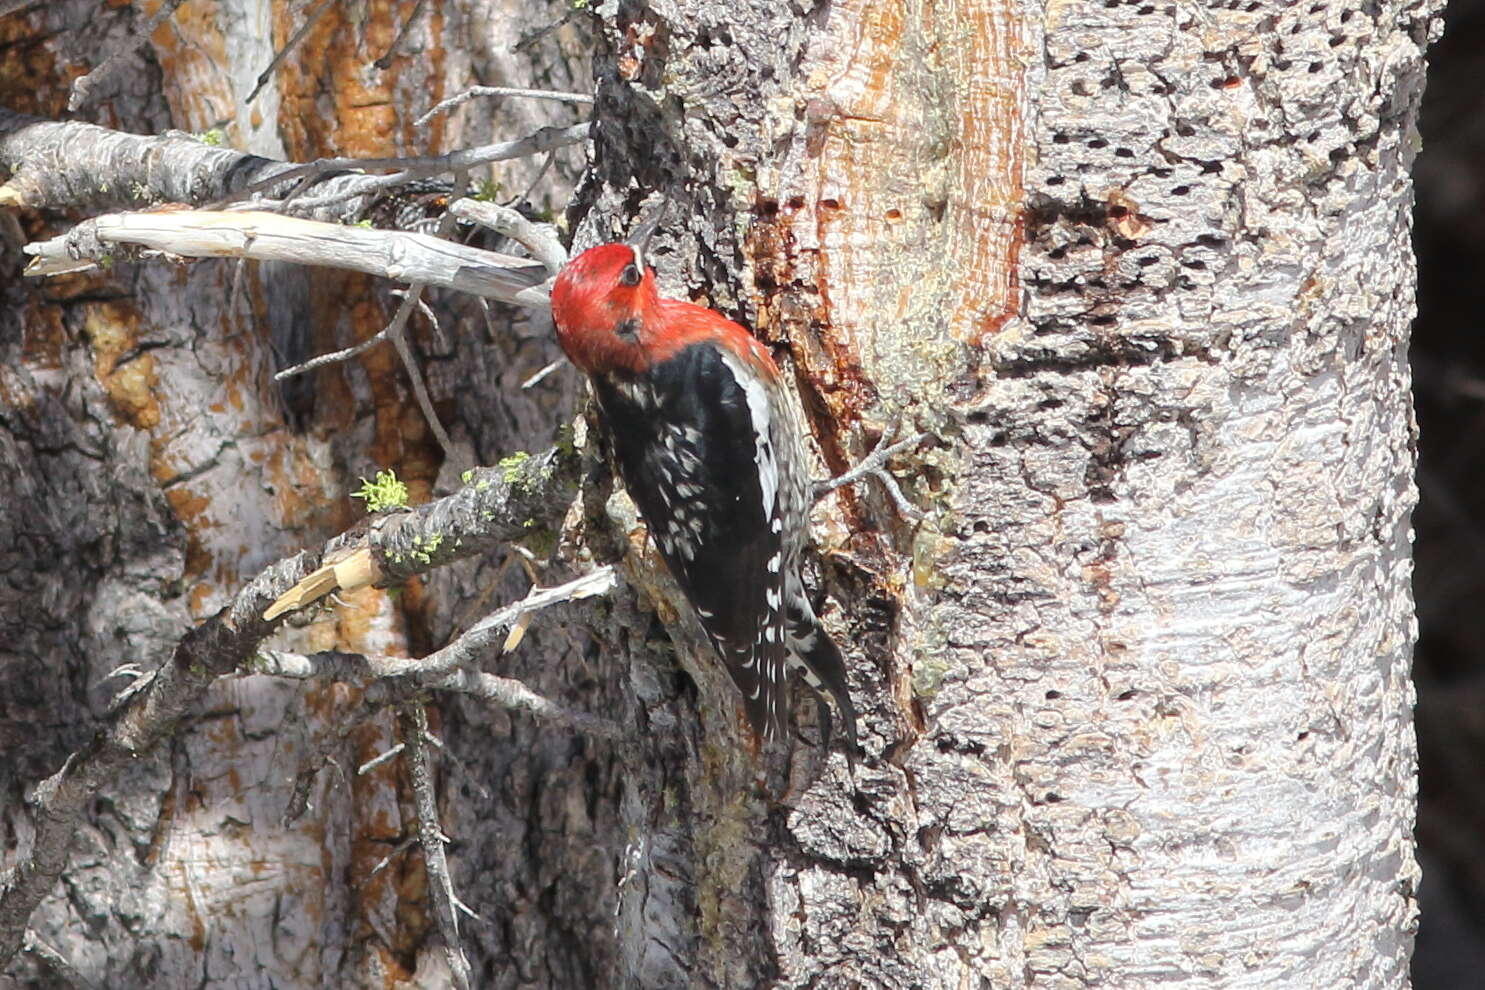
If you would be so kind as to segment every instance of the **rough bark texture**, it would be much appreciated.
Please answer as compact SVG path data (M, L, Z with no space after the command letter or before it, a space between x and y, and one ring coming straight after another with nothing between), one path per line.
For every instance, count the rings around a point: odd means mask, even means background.
M616 56L599 89L633 130L599 124L597 205L616 210L633 179L684 200L699 264L684 277L788 343L830 455L853 414L907 411L953 442L920 477L937 516L917 537L900 613L873 614L870 573L902 573L857 527L828 575L871 662L856 664L875 756L854 808L828 780L766 815L769 846L697 872L697 887L763 870L774 954L750 969L693 971L705 985L870 986L1403 985L1414 906L1408 513L1414 498L1405 332L1412 313L1408 175L1426 43L1439 30L1437 6L1249 5L1197 10L1112 3L1047 6L834 4L805 15L704 4L659 4L612 27ZM741 944L758 916L737 910L698 936ZM743 219L708 223L718 205Z
M268 266L146 264L39 286L19 281L18 241L65 229L65 216L22 212L7 233L0 327L1 459L14 483L1 515L0 809L7 860L32 840L23 791L53 772L100 727L106 700L126 681L102 679L124 661L151 668L169 656L172 643L270 561L345 529L364 509L345 495L378 468L395 467L419 499L456 485L463 468L550 445L554 428L574 406L577 379L563 370L527 392L518 385L558 355L546 329L500 312L487 324L471 299L437 297L441 333L415 317L412 332L437 408L457 441L459 463L442 463L389 346L281 389L268 379L273 369L369 336L391 318L390 286L359 276ZM436 984L442 964L416 848L371 871L417 824L397 760L359 778L352 770L396 741L389 714L346 733L357 690L247 677L215 684L195 718L161 749L129 766L94 799L66 877L31 920L38 933L102 986L344 986L399 982L422 968ZM96 91L85 119L141 134L222 129L226 145L274 158L301 161L332 154L399 155L468 147L577 121L574 111L552 103L477 103L418 132L409 122L439 98L469 82L588 89L583 26L575 21L511 54L521 37L562 20L565 4L428 4L409 38L410 54L384 73L370 71L416 3L333 4L252 105L241 102L298 22L302 3L192 2ZM465 929L479 985L582 986L605 967L617 853L575 811L602 789L579 759L594 743L470 701L435 712L435 729L461 761L439 766L459 893L488 920ZM452 568L394 598L369 590L277 640L282 649L423 653L526 586L496 575L497 557ZM0 102L18 111L61 118L69 77L95 65L151 11L88 2L51 3L1 21ZM489 667L583 710L610 710L593 690L567 634L538 620L519 654ZM315 776L307 814L284 826L297 775L325 752L336 761ZM560 154L536 203L561 207L582 147ZM489 174L516 195L542 168L539 156ZM29 987L49 974L24 958L0 982ZM562 948L573 929L593 944L583 953Z
M656 258L667 287L750 321L793 370L826 467L840 468L899 416L936 434L938 446L913 460L908 492L930 515L915 527L865 488L817 513L822 614L848 652L867 756L854 777L804 743L754 758L741 738L735 698L643 553L626 503L590 477L576 560L622 558L632 590L613 596L592 633L540 627L493 669L642 731L638 754L455 699L441 703L443 823L459 897L485 918L463 928L476 986L791 987L1404 986L1414 908L1408 527L1413 449L1405 357L1412 296L1407 179L1426 43L1439 26L1433 2L1181 5L1117 3L610 2L510 53L512 38L567 11L454 1L427 3L406 59L370 73L415 2L336 3L251 109L240 101L292 28L297 4L191 2L92 97L96 121L142 132L227 126L233 145L277 158L438 151L573 120L562 108L502 102L491 132L409 122L464 81L580 88L586 59L559 45L590 28L598 87L592 161L572 214L578 247L622 229L652 191L672 200ZM456 299L419 351L457 451L441 461L385 347L280 396L267 371L380 330L390 311L362 277L263 268L238 304L227 266L122 268L41 288L8 285L0 312L0 447L22 485L5 518L0 613L0 777L7 856L31 840L21 797L97 727L117 663L156 664L176 638L270 560L353 519L344 491L377 466L395 465L423 496L469 467L540 445L577 400L576 376L559 371L531 395L516 385L555 356L547 332L519 321L490 328ZM244 678L213 686L201 717L101 792L63 882L32 921L84 973L110 986L448 984L415 852L371 868L417 827L395 760L363 778L322 771L305 818L281 825L296 772L325 750L348 770L394 742L390 718L342 735L350 689ZM396 598L367 593L286 638L284 648L425 654L522 589L487 566L456 565ZM93 65L143 12L68 1L0 22L18 57L2 62L0 102L46 117L65 105L64 67ZM26 238L55 233L40 214L20 214ZM29 957L0 982L41 979Z

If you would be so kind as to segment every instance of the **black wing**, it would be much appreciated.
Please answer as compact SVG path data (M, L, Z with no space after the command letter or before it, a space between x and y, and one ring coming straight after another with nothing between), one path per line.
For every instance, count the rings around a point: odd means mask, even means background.
M595 391L610 431L620 472L663 557L694 608L731 677L742 692L748 717L755 731L769 739L784 726L787 708L783 602L782 533L772 524L778 487L764 476L776 471L771 439L765 436L764 466L760 467L755 404L768 402L766 392L739 379L736 367L716 347L705 344L689 346L642 377L630 379L595 379Z

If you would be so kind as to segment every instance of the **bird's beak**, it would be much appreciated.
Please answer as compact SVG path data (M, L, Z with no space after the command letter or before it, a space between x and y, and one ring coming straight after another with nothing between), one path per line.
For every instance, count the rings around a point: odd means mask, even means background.
M636 265L643 274L647 266L646 260L650 242L666 210L667 202L662 200L658 207L640 222L630 234L627 241L634 253Z

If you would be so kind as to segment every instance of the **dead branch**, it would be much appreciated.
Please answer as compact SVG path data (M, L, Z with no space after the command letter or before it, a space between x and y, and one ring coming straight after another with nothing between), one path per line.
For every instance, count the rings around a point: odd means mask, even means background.
M0 205L40 208L76 208L93 212L166 203L202 204L234 202L259 193L280 200L314 191L294 208L299 216L328 221L355 220L365 205L362 199L408 181L545 152L586 140L590 126L585 123L565 128L546 128L521 139L482 146L439 156L369 159L338 158L297 165L214 146L186 134L134 135L80 122L57 122L0 108L0 164L12 174L0 191ZM364 169L399 170L393 177L362 174Z
M403 181L470 170L499 161L539 154L586 140L591 129L587 122L563 128L546 127L524 138L469 148L441 155L360 159L354 158L328 158L291 166L285 171L245 186L212 205L223 206L288 182L324 176L328 173L352 169L396 170L396 176L358 176L363 183L373 183L394 178Z
M516 97L566 102L585 105L591 105L594 101L593 96L578 93L495 86L474 86L437 104L414 121L415 126L422 126L439 114L458 107L475 98L488 97Z
M92 798L197 711L203 695L217 678L233 672L255 655L278 623L261 618L268 605L338 548L365 542L381 564L386 581L398 581L560 524L576 486L579 459L576 453L556 449L493 469L475 470L461 491L414 509L374 520L367 532L335 538L318 551L305 551L270 566L239 591L221 611L186 633L147 683L88 745L70 755L57 772L36 787L32 797L35 831L30 850L0 876L0 971L20 948L28 919L68 866L73 837Z
M303 17L302 23L280 51L276 52L269 64L257 78L254 87L245 99L244 103L251 103L271 79L273 74L283 61L298 45L319 19L332 5L332 0L321 0L317 8L306 16L302 8L293 18Z
M548 291L540 285L548 276L543 266L530 260L493 253L423 234L333 224L257 211L200 211L180 210L106 214L84 221L62 236L27 245L24 250L36 259L25 269L29 275L53 275L88 268L115 258L118 245L129 245L191 258L239 257L354 270L400 281L427 283L540 310L548 305Z
M393 343L408 375L418 406L446 457L453 455L452 442L436 413L423 376L405 336L405 329L413 311L420 303L426 283L419 281L410 285L395 316L383 333ZM454 229L456 217L446 211L440 220L436 236L441 240L447 240ZM462 198L467 184L467 171L456 172L453 199ZM400 35L393 45L393 50L402 39ZM417 16L422 6L421 2L413 17Z
M366 704L381 704L404 698L412 690L439 690L467 693L510 711L519 711L602 738L621 739L623 730L608 719L570 710L532 691L519 681L473 670L489 652L503 631L545 608L604 595L616 588L619 579L613 566L605 566L562 585L531 591L527 596L490 614L447 646L419 660L330 651L307 655L268 650L260 651L242 673L302 679L385 682L373 685L364 699Z
M568 259L567 253L557 236L555 228L550 225L533 222L511 207L464 198L452 202L448 212L455 217L477 223L514 240L524 247L555 276Z
M400 707L399 720L408 757L407 762L419 826L418 833L436 919L455 987L465 990L469 987L469 965L462 948L455 905L459 903L455 894L444 850L446 839L440 826L431 769L425 745L428 729L426 710L420 702L412 701Z
M379 71L384 71L391 66L393 60L405 42L411 31L424 12L428 0L418 0L414 9L403 23L392 43L384 54L372 63L372 67Z
M156 12L124 42L108 54L99 65L73 81L67 108L69 112L75 112L86 103L93 89L114 71L123 58L147 44L151 35L163 24L172 17L184 0L163 0Z

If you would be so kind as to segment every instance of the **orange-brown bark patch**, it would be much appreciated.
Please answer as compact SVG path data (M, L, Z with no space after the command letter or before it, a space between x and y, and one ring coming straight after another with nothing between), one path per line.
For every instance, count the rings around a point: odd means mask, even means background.
M164 93L176 126L189 131L204 131L215 122L233 116L234 96L227 70L232 60L227 51L227 40L218 24L219 10L215 4L184 3L151 35L150 41L166 82ZM153 16L163 0L146 0L136 15L143 19Z
M190 579L202 577L212 569L213 555L206 548L201 536L203 530L216 525L206 517L211 504L208 498L183 483L166 489L164 494L178 520L182 523L186 536L184 576Z
M161 416L157 393L158 378L154 358L150 353L133 354L140 336L142 316L132 303L124 300L85 303L83 314L83 330L89 340L94 358L95 375L103 387L112 408L120 420L142 430L150 430L159 424Z
M0 17L0 50L5 54L0 59L0 103L16 111L56 119L64 116L71 80L86 70L80 68L64 69L57 65L58 48L53 37L43 32L39 16L43 11Z
M41 303L26 306L22 316L22 361L29 368L53 370L61 367L66 345L66 337L62 309L58 306Z

